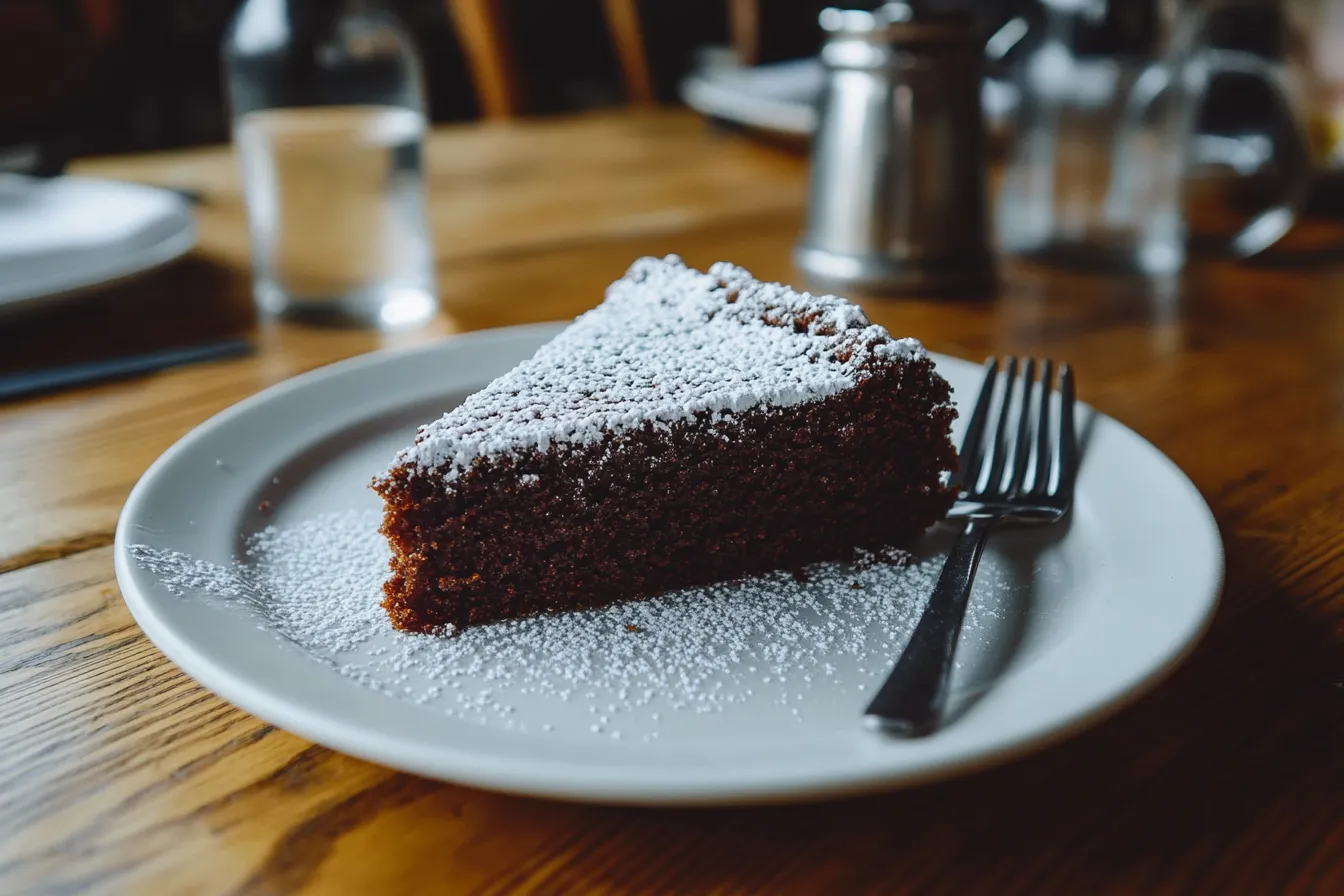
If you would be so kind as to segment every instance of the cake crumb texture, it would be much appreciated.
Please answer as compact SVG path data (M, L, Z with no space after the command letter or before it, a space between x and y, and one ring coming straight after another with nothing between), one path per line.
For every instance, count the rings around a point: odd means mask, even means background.
M941 478L957 461L950 439L950 391L918 341L893 338L844 299L814 296L755 280L743 269L720 262L702 274L672 258L639 260L608 292L607 299L525 362L428 427L374 484L386 505L383 528L393 555L384 604L394 625L408 631L447 631L508 618L584 608L829 560L848 560L908 542L946 513L953 497Z

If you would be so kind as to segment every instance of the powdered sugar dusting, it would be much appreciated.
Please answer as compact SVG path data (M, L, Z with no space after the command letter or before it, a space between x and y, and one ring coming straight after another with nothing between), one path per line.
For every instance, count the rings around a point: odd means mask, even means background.
M924 355L924 348L914 339L893 340L883 327L871 324L860 308L840 298L796 292L780 284L756 281L746 270L721 261L702 274L672 257L640 259L608 291L604 303L584 315L532 357L420 432L415 445L400 453L392 466L410 463L453 479L478 457L547 449L553 444L590 444L610 432L651 424L664 425L706 413L715 418L758 406L782 407L820 399L854 387L872 364Z
M657 740L667 719L692 720L742 708L796 721L822 709L836 692L850 694L858 707L885 674L914 625L941 568L940 556L905 566L821 564L809 568L803 582L787 572L578 613L534 618L469 629L447 638L394 632L379 604L388 555L376 510L323 515L286 528L270 528L250 538L243 561L226 566L140 545L130 547L131 556L175 594L234 604L258 619L260 625L341 674L378 691L466 721L534 733L642 741ZM994 601L973 600L963 643L999 612ZM992 569L981 574L991 592L1004 587ZM820 687L829 699L808 699ZM838 708L848 719L856 708Z

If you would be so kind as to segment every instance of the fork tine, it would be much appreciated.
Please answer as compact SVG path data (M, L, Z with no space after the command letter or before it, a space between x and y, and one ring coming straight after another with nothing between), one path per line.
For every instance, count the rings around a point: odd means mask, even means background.
M980 459L980 451L986 427L989 408L998 371L998 359L992 356L985 364L985 371L980 392L966 430L959 459L959 470L953 485L963 491L974 491L982 466ZM965 486L969 481L970 487Z
M1048 358L1043 361L1041 379L1041 398L1037 431L1037 456L1031 491L1032 495L1044 495L1049 489L1053 440L1050 429L1052 394L1054 390L1054 362Z
M1014 456L1014 465L1008 488L1009 495L1016 495L1021 493L1029 460L1031 443L1032 417L1030 413L1030 400L1033 392L1035 373L1035 359L1028 357L1023 363L1019 410Z
M1005 380L1000 412L996 421L994 441L986 452L987 457L993 457L990 477L985 490L985 494L997 494L1000 490L1008 453L1004 440L1007 420L1011 406L1013 389L1017 375L1017 357L1007 357L1003 373Z
M1075 425L1075 388L1073 372L1070 365L1060 364L1060 388L1061 396L1059 448L1058 455L1058 482L1056 493L1066 498L1071 497L1077 470L1077 437Z

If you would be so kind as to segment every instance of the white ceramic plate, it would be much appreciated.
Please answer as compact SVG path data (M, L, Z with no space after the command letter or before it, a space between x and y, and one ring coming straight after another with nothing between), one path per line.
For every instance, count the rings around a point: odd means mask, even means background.
M149 272L186 254L196 244L196 230L188 201L170 191L139 184L78 177L44 179L5 174L0 177L0 315L29 309Z
M739 65L728 52L703 52L699 65L682 80L679 90L682 100L691 108L703 115L749 128L796 138L809 138L815 129L817 119L816 104L824 83L824 70L817 58L798 59L752 67ZM1003 129L1016 104L1016 89L1006 82L987 79L982 88L982 101L988 126L995 131Z
M681 83L680 92L684 103L701 114L748 127L794 136L809 137L816 126L816 99L822 87L823 72L818 60L809 58L755 67L746 67L716 57L711 64L704 65L691 72Z
M422 775L512 792L579 800L657 804L782 800L891 787L941 777L1003 760L1077 731L1151 687L1189 651L1212 616L1220 589L1223 557L1216 525L1195 488L1167 458L1119 422L1083 410L1084 452L1072 522L1055 530L1006 531L992 540L972 606L975 622L958 651L956 722L924 741L898 741L867 731L860 713L899 644L839 664L829 677L818 676L795 696L758 675L754 690L742 690L742 677L760 644L749 647L732 673L743 699L718 704L708 713L665 711L622 720L627 736L618 741L594 722L595 702L520 695L509 718L467 718L360 684L271 631L265 615L214 599L207 581L174 594L162 575L137 562L138 544L223 565L240 562L247 537L270 524L283 528L327 512L378 508L367 484L422 423L526 357L558 331L555 324L474 333L410 351L371 354L296 377L236 405L201 425L166 452L142 477L123 510L116 537L116 571L126 602L147 636L205 687L266 720L338 750ZM974 400L980 366L940 356L936 362L963 402ZM479 681L464 673L454 686L488 692L500 683L484 670ZM559 635L572 616L540 620ZM776 659L803 647L776 646ZM533 685L550 673L531 668ZM700 664L686 655L687 672Z

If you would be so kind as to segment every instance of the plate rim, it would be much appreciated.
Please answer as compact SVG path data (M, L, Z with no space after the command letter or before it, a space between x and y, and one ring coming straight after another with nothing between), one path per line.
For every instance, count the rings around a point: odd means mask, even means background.
M115 260L86 269L81 273L62 276L32 277L0 290L0 315L6 316L30 311L46 303L72 299L96 290L110 287L144 276L177 260L192 251L198 243L198 228L188 202L179 198L172 217L166 217L159 226L163 232L155 239L118 256ZM62 175L67 180L92 181L115 184L130 191L150 191L162 194L172 194L171 190L142 183L79 175Z
M506 341L558 332L568 321L536 323L456 334L422 344L373 351L310 370L270 386L218 412L182 436L150 465L131 491L119 517L114 542L114 568L122 598L146 637L183 671L220 698L265 721L329 748L386 766L440 780L519 795L605 804L658 805L718 805L800 801L895 789L958 776L1006 762L1064 740L1128 706L1158 685L1196 648L1214 618L1224 587L1226 562L1221 533L1203 495L1178 465L1135 431L1100 412L1091 412L1142 445L1181 485L1185 501L1207 523L1197 534L1208 538L1212 564L1199 619L1182 642L1126 686L1074 713L1065 713L1027 734L907 769L851 776L808 773L805 780L789 782L787 773L746 782L713 780L713 770L697 767L689 784L679 773L633 787L623 779L566 764L484 756L477 750L442 743L428 750L333 722L332 713L278 697L185 642L182 634L155 612L155 598L139 591L129 550L129 529L160 471L223 424L279 397L340 373L390 363L407 356L449 351L462 342ZM936 363L975 364L967 360L930 352Z

